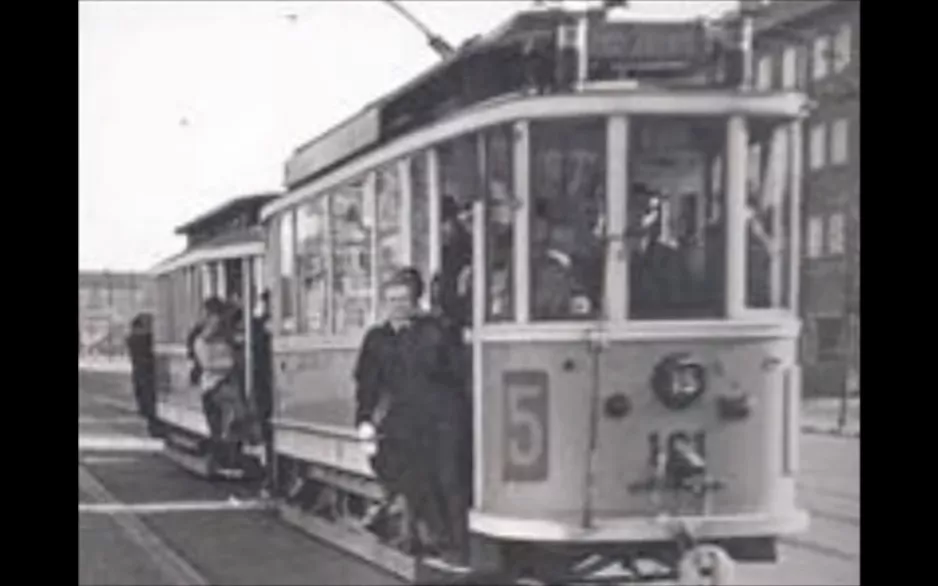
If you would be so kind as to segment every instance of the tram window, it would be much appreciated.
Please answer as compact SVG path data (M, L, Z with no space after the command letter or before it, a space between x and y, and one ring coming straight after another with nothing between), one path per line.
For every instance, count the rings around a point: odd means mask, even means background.
M513 130L511 126L500 126L488 130L483 134L484 153L484 191L486 199L486 269L487 277L486 320L492 322L512 320L514 316L514 290L513 222L515 197L513 186Z
M294 239L295 213L292 209L280 218L280 289L281 295L280 312L281 328L284 333L296 333L296 304L294 266L294 255L295 243Z
M757 165L757 169L749 169L762 178L758 185L750 184L747 191L746 210L746 305L751 308L789 307L789 286L791 262L789 258L791 226L790 128L788 124L779 124L750 119L750 147L759 146L760 158L749 163Z
M157 341L164 343L172 342L172 314L171 316L172 305L170 291L170 280L168 275L164 274L157 277L157 309L156 332Z
M606 119L583 119L537 122L531 124L530 263L531 314L534 320L585 319L598 316L602 310L604 261L606 150Z
M375 224L373 214L369 213L365 199L364 181L360 180L341 188L332 194L330 221L332 235L333 269L332 289L334 298L335 331L340 334L357 331L365 327L370 319L373 301L372 296L371 239Z
M377 214L377 237L378 257L376 261L379 284L389 280L396 269L404 265L402 241L402 224L401 219L402 197L398 163L394 161L384 166L376 172L375 191ZM379 315L383 316L385 312L383 304L379 299Z
M441 199L441 265L438 277L437 297L435 301L446 315L457 323L464 326L471 322L472 278L472 204L480 190L480 166L477 134L458 137L437 147L439 166L439 191Z
M296 229L296 272L299 290L299 329L303 332L323 333L329 330L327 306L328 265L327 258L327 245L325 227L326 220L327 196L321 196L313 201L307 202L298 209Z
M725 229L724 206L726 123L722 120L667 119L648 117L633 119L629 148L630 186L627 203L629 266L629 314L632 319L698 319L723 315L725 275Z
M430 234L429 199L426 152L424 152L412 157L410 170L412 209L411 248L413 257L411 262L427 280L429 269L429 238Z
M180 343L185 341L188 325L185 319L186 315L186 308L188 304L185 285L185 269L180 269L172 273L173 289L173 300L174 320L173 343Z

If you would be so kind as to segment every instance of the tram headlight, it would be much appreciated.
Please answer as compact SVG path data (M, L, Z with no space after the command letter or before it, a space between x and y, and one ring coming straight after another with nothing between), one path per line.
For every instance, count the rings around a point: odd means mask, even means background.
M671 409L684 409L695 401L705 392L707 384L705 368L685 354L674 354L666 357L657 364L653 371L651 386L654 393L665 406Z

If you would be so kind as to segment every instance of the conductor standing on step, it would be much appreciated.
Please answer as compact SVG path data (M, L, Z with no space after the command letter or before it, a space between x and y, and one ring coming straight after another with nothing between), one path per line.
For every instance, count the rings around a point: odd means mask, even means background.
M402 492L411 513L410 536L414 554L432 555L462 544L460 521L453 522L446 503L441 501L441 492L458 490L453 484L458 483L455 451L448 448L443 432L453 417L454 395L462 389L457 355L451 347L451 339L438 318L419 312L418 302L423 293L423 282L416 269L406 268L397 272L382 288L387 311L387 320L368 331L363 342L355 372L357 387L356 422L358 426L377 430L378 446L376 473L392 492ZM429 536L420 536L417 531L418 522L423 522L429 530Z

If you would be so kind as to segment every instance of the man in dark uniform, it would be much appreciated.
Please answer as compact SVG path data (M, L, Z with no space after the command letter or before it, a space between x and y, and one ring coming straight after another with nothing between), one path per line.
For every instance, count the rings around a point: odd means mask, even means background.
M131 325L131 332L126 341L131 361L132 369L133 386L139 413L146 419L149 433L154 436L158 433L156 420L155 361L152 330L152 317L147 314L140 314L133 319Z
M253 385L253 396L259 420L261 436L265 447L265 463L267 470L267 490L271 492L275 490L273 435L271 420L273 412L273 374L272 369L273 363L271 335L268 329L270 316L269 307L269 291L263 291L260 296L258 306L252 319Z
M385 322L372 328L365 336L355 370L357 386L356 423L360 429L370 427L377 432L378 451L374 461L376 473L391 493L398 492L404 496L411 514L409 524L411 546L416 554L434 554L435 550L464 549L466 506L458 464L460 435L458 422L465 412L460 411L462 384L459 361L451 334L438 318L418 313L418 302L423 292L423 282L416 269L399 270L382 289L389 315ZM424 522L429 530L429 537L420 536L417 531L419 521Z

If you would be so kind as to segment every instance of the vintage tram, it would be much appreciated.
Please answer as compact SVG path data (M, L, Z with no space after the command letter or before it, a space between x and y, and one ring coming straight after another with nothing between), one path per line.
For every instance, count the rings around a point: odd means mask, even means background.
M809 105L804 95L789 91L756 91L729 75L734 59L700 22L618 28L593 13L523 13L499 30L468 45L426 74L319 138L297 149L285 166L286 194L266 204L261 214L267 248L256 243L242 256L263 257L263 280L273 300L275 474L283 517L404 577L418 576L428 568L358 528L368 506L383 496L354 427L353 366L364 331L383 314L378 285L399 266L416 266L427 279L440 274L469 275L472 312L465 333L471 366L473 447L472 566L475 571L558 582L597 578L616 564L615 581L674 577L686 583L727 583L734 561L774 561L778 537L805 529L809 518L794 503L799 434L798 289L802 121ZM553 92L522 92L528 59L539 43L559 47L554 67L572 66L570 84L554 76ZM613 58L654 45L657 51L619 67ZM446 253L462 233L468 255ZM624 50L615 35L647 39ZM169 398L161 402L161 415L175 408ZM654 559L658 574L641 564Z
M187 336L199 321L203 299L217 297L239 307L245 317L238 333L242 347L240 363L247 392L250 399L252 364L251 348L252 320L246 319L262 291L265 242L259 219L260 209L280 194L262 193L238 197L193 219L177 229L176 233L187 238L186 250L154 266L150 272L157 286L157 304L154 323L157 399L156 416L164 430L168 454L181 464L194 471L210 475L203 458L209 433L204 414L200 391L190 378L192 362L187 349ZM264 451L246 445L245 460L256 460ZM256 464L247 468L260 469Z

